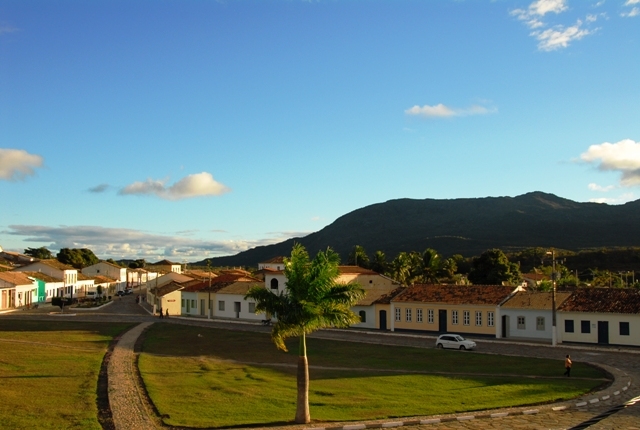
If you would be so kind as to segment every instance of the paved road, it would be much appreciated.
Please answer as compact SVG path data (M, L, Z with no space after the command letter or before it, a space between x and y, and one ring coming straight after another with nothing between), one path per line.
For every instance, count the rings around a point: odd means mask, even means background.
M423 424L404 425L415 429L574 429L587 428L591 430L616 429L640 429L640 402L621 408L624 402L640 395L640 350L619 350L615 348L602 348L587 346L557 346L517 343L509 341L476 339L479 351L466 353L484 353L536 357L557 359L561 368L563 358L568 352L575 361L590 362L606 368L617 377L614 385L601 392L570 402L542 407L524 408L469 414L434 417L416 417L415 420L423 419ZM269 328L257 324L218 320L210 321L193 318L176 318L160 319L149 314L148 310L135 303L135 294L116 300L110 305L94 311L71 310L74 315L54 316L47 313L55 309L43 307L37 310L21 311L0 315L0 318L59 319L83 321L101 321L175 323L227 329L269 332ZM427 347L431 348L435 342L435 336L394 333L368 332L353 330L327 330L314 333L313 337L381 344ZM600 419L598 416L617 407L621 410ZM499 416L492 418L480 418L481 414L487 416L492 413ZM561 411L553 411L552 406L566 408ZM439 418L441 422L425 423ZM290 426L290 430L301 426ZM320 427L318 424L306 427ZM330 427L340 427L338 423Z

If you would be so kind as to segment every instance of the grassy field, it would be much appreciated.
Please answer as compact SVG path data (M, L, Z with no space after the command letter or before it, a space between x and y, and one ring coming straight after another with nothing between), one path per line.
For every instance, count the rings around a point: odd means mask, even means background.
M559 377L564 370L562 360L545 360L419 348L395 347L313 339L308 339L308 352L310 367L310 402L311 416L314 421L345 421L449 413L540 403L576 397L601 384L604 374L579 362L574 365L572 379ZM267 335L263 334L181 326L155 325L147 334L139 364L149 394L168 424L178 426L203 427L219 427L241 425L265 425L290 422L295 412L296 386L295 381L296 343L292 341L289 353L277 351Z
M96 396L98 375L103 357L111 339L131 325L123 324L105 324L52 321L31 321L0 319L0 427L11 429L101 429L97 416Z

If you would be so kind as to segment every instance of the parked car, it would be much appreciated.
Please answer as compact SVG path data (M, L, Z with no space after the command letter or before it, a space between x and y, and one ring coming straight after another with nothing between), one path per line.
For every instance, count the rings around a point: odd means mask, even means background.
M461 335L455 334L443 334L438 337L436 341L436 348L446 348L464 350L471 350L476 348L476 343L472 341L464 339Z
M119 296L124 296L125 294L126 293L122 290L118 290L120 291L117 291L116 295Z
M126 295L129 295L133 293L133 289L131 288L127 288L124 290Z

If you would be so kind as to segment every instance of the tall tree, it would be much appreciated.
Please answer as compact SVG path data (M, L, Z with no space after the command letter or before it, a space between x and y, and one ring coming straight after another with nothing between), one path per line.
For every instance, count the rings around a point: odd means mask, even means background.
M292 337L299 337L299 351L297 377L297 409L295 419L295 423L310 423L308 395L309 384L308 365L306 350L306 335L318 329L329 327L346 327L361 320L350 309L364 294L364 290L356 283L345 284L336 282L339 276L339 255L329 248L324 252L319 252L312 261L305 248L299 244L295 244L292 250L291 257L285 260L286 290L277 295L262 287L253 287L244 298L256 300L256 312L265 312L278 318L272 329L271 338L277 348L286 351L285 339Z
M471 272L469 274L469 280L474 284L497 285L504 283L517 283L520 278L520 273L518 265L510 262L504 253L499 249L491 249L483 253L478 257L473 259Z
M24 250L24 254L38 259L52 259L53 257L52 253L45 247L41 247L39 248L28 248Z
M100 261L90 249L83 248L81 249L76 249L62 248L56 257L62 263L70 265L77 269L81 269L90 265L98 263Z
M438 276L442 270L442 261L439 255L434 249L428 248L423 252L421 256L422 276L422 281L426 283L438 283Z
M375 252L375 253L371 262L371 270L381 274L385 274L387 272L389 264L386 257L385 253L379 250Z
M364 248L360 245L356 245L351 252L348 257L347 263L348 265L357 266L365 268L370 268L370 261L368 256Z

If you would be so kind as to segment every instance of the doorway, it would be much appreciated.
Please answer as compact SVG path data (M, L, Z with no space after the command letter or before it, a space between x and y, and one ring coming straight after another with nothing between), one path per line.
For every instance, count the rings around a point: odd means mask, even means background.
M447 332L447 311L445 310L439 310L438 313L439 333L443 333Z
M598 321L598 344L608 344L609 342L609 338L608 321Z
M379 326L380 330L387 330L387 314L386 310L380 310L379 313Z

